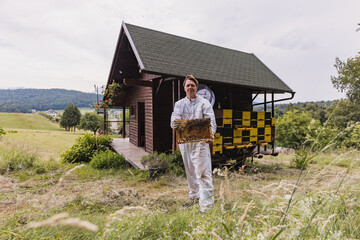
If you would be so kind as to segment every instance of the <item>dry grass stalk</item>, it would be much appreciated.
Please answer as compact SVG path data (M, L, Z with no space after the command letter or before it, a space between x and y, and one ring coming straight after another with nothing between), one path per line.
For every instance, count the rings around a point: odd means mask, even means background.
M194 239L191 234L185 231L183 231L184 234L190 237L190 240L193 240Z
M143 214L144 213L147 214L151 212L147 209L143 207L139 206L129 206L131 207L126 206L121 209L116 211L108 216L107 219L102 237L102 239L105 239L107 233L111 231L111 229L109 228L112 221L112 220L116 220L121 221L122 219L117 216L121 216L120 217L124 215L126 216L130 216L124 213L134 210L141 210ZM133 213L129 215L134 215L134 213Z
M56 188L59 184L60 186L62 182L65 178L65 177L75 170L84 166L86 165L82 164L80 165L79 165L71 169L62 176L60 178L58 182Z
M271 198L269 197L265 194L264 193L253 190L249 190L245 189L246 190L242 190L249 193L253 193L264 196L265 197L270 201L271 201Z
M213 235L216 239L221 240L223 239L219 236L213 231L209 233L212 235Z
M73 226L91 231L96 232L99 230L98 226L90 222L81 220L82 219L76 218L70 218L64 219L68 217L68 213L61 213L51 217L48 219L41 222L37 222L31 223L27 225L27 228L35 228L45 226L57 226L61 225L68 226Z
M82 220L78 218L69 218L59 221L60 226L61 225L68 226L73 226L87 230L95 232L97 232L99 228L98 226L90 222Z
M336 216L337 216L337 214L333 214L331 215L330 215L328 219L324 222L322 228L321 227L321 231L323 234L327 225L331 220L333 218Z
M224 205L225 201L224 194L224 181L221 181L219 191L219 198L221 202L221 205L220 203L222 213L224 213Z
M130 171L130 173L134 178L135 176L129 168L128 171L129 173Z
M281 229L287 226L285 225L278 225L276 226L275 226L271 228L270 228L266 234L266 236L269 236L275 232L277 232Z
M225 168L225 189L226 199L230 201L231 200L230 197L231 197L230 190L230 185L228 175L228 170L226 166Z
M239 233L240 231L240 235L239 239L240 238L242 237L242 233L245 221L248 213L253 202L253 200L251 200L251 201L247 206L240 220L240 226Z

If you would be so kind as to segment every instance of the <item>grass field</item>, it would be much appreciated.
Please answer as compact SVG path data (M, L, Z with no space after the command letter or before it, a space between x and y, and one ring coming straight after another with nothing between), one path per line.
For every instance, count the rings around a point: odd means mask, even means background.
M63 131L59 126L59 125L48 120L41 116L36 114L14 113L0 113L0 126L5 129L8 130L16 130L20 129L33 130L37 130L58 131Z
M58 156L63 150L72 145L76 137L84 133L70 133L55 129L24 129L14 125L14 129L20 129L18 133L3 136L0 140L0 164L6 164L11 158L22 159L22 168L16 171L4 171L0 177L0 239L360 239L360 228L358 224L360 217L360 172L359 168L360 154L356 151L333 152L321 153L316 156L306 170L294 169L291 164L292 155L283 155L257 159L246 168L234 170L218 169L214 171L215 203L214 208L204 214L200 214L196 206L184 209L182 205L187 199L188 190L185 176L169 173L150 180L148 172L140 172L131 168L119 170L96 170L87 165L61 163ZM10 120L16 116L7 116ZM31 166L25 166L31 160Z

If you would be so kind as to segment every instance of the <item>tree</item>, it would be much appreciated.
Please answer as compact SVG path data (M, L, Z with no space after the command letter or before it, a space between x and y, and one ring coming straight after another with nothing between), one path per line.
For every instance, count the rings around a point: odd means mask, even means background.
M80 129L86 130L93 131L95 136L97 131L101 128L102 124L102 120L100 116L99 115L95 113L88 112L83 116L81 118L79 128Z
M333 102L333 104L329 106L326 110L326 116L328 119L328 123L330 126L342 129L345 129L348 125L350 123L360 122L360 105L351 101L348 99L341 99L341 100Z
M345 92L347 97L352 101L356 102L360 102L360 55L358 55L353 58L349 58L345 61L341 61L338 57L334 65L337 70L339 76L331 76L331 80L335 88L342 92Z
M288 147L298 149L307 139L307 135L309 134L310 128L312 121L317 121L313 119L308 113L304 112L299 112L299 110L291 110L278 119L277 123L276 132L276 141L284 147Z
M75 132L75 128L80 122L81 114L79 109L74 105L73 104L69 104L64 111L62 117L60 121L60 126L64 128L66 129L64 130L70 131L72 127Z

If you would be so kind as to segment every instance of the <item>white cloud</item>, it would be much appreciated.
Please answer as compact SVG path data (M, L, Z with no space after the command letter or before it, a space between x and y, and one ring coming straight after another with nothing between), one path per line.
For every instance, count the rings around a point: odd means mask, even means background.
M360 20L358 12L360 1L320 0L309 1L277 0L262 1L258 0L228 0L222 1L206 0L162 1L158 0L146 1L85 0L71 1L41 0L25 1L0 0L0 82L0 87L64 88L85 91L93 91L93 84L104 85L106 82L122 20L129 23L246 52L252 52L297 93L294 101L335 99L342 96L331 85L330 76L337 73L333 66L336 57L343 59L354 56L360 51L360 33L355 31Z

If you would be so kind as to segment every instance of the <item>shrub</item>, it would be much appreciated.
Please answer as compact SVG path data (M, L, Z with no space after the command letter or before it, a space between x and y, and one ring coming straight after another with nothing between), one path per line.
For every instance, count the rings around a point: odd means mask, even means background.
M177 175L185 175L185 171L182 158L180 151L174 151L176 152L170 154L160 153L155 152L152 154L144 156L141 161L143 165L145 165L149 167L152 171L161 170L159 169L166 170L167 171L157 171L156 174L167 172L173 173Z
M38 156L36 154L22 153L18 153L11 151L2 156L1 158L0 165L0 174L2 174L6 172L7 171L12 171L27 170L32 168L35 166L35 162L38 160Z
M168 157L171 155L167 155L164 153L160 153L154 152L153 154L147 155L142 158L141 163L151 168L156 168L165 169L169 167L171 162L171 157Z
M112 140L109 136L105 135L99 136L95 136L88 133L85 136L77 138L75 144L61 155L63 161L66 162L90 162L93 155L99 152L106 151L107 151L110 146L112 142Z
M98 169L104 169L117 168L115 169L122 168L128 166L124 156L108 150L108 151L103 152L99 152L93 156L90 163L91 167Z
M305 169L307 168L309 163L308 152L305 150L301 149L297 151L296 151L294 156L291 160L292 162L295 166L295 168L300 169Z

